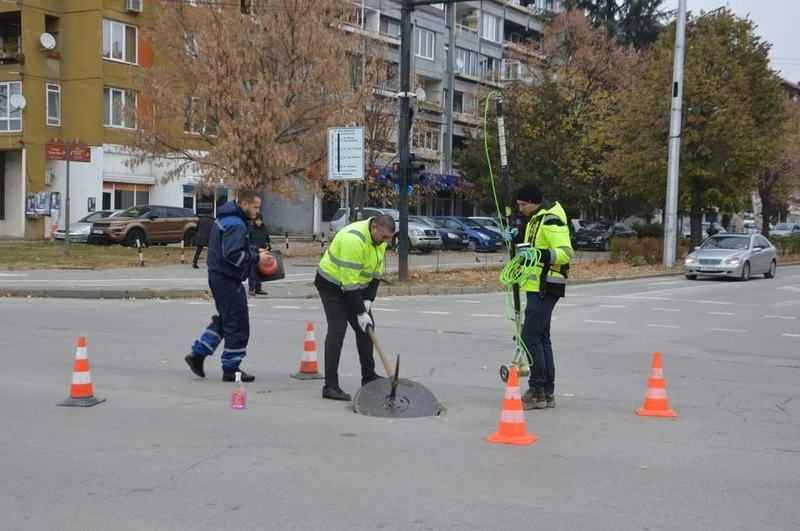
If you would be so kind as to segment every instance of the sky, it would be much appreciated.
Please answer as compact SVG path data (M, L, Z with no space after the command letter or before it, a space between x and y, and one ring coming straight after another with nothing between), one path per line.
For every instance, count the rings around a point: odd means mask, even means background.
M800 22L800 0L687 0L687 10L696 15L703 11L709 11L722 7L726 7L738 16L743 18L747 16L756 24L756 33L764 40L772 44L770 55L771 66L782 77L796 83L800 82L800 47L797 43L798 22ZM666 10L677 10L679 0L665 0L663 5Z

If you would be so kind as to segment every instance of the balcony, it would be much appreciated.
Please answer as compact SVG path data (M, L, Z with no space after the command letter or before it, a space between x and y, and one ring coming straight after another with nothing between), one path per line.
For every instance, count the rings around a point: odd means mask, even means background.
M24 62L24 56L22 52L22 36L21 17L19 11L4 13L0 17L0 64L18 64Z

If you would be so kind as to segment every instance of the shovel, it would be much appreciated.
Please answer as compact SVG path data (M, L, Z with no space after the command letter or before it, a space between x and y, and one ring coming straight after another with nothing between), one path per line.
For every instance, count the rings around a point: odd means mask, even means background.
M358 413L370 416L402 418L433 416L439 414L439 405L434 395L425 387L413 381L399 378L399 354L393 372L382 347L375 334L374 329L370 326L367 331L380 358L388 378L380 378L368 383L360 388L354 398L354 410Z

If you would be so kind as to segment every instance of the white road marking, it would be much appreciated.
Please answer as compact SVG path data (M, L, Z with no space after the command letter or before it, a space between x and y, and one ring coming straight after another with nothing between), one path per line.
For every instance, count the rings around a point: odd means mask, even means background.
M777 319L782 319L793 320L797 318L794 316L782 316L770 315L766 315L764 317L770 319L768 318Z
M597 306L600 308L627 308L627 306L623 305L606 305L602 304Z
M584 320L583 322L589 323L604 324L616 324L616 321L598 320Z
M193 302L188 302L185 304L192 305L209 305L213 303L211 302L205 302L199 301L195 301Z
M713 328L710 330L714 331L727 332L746 333L746 330L737 329L717 328Z
M451 312L433 311L418 311L417 313L425 314L440 315L449 315L450 313Z
M278 309L301 309L301 307L299 306L293 306L275 305L277 306L273 306L273 308Z
M731 316L735 316L736 315L735 313L727 312L717 312L709 311L708 314L715 315Z
M665 285L678 284L678 281L663 281L659 282L653 282L646 284L651 286L656 285Z
M399 311L398 309L384 308L377 308L373 307L372 310L373 312L377 311L384 312L395 312Z
M653 307L655 308L651 308L651 310L656 311L672 312L676 312L680 311L678 309L668 308L663 308Z
M481 301L473 300L456 300L455 302L470 304L481 304Z
M481 317L500 318L505 317L505 315L495 314L471 314L468 316L473 317Z
M797 334L783 333L782 336L787 337L800 337L800 334Z
M649 324L646 324L647 327L661 328L665 328L676 329L681 327L674 325Z
M28 274L26 273L0 273L0 277L9 277L24 276L28 276Z
M559 303L558 306L561 307L572 307L577 306L577 304L569 303Z

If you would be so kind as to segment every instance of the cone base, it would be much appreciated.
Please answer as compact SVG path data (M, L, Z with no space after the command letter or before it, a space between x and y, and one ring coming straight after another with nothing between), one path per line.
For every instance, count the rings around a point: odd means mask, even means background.
M62 406L66 406L89 407L106 401L104 399L100 399L96 397L92 396L87 398L76 398L70 397L57 405Z
M679 416L672 410L649 410L642 408L640 408L635 410L636 413L641 416L662 417L666 417L673 418Z
M290 377L301 380L305 380L324 379L324 375L318 372L308 373L299 372L293 375L290 375Z
M521 445L528 445L538 440L537 436L533 434L528 434L521 436L510 436L502 435L498 432L491 435L486 438L487 442Z

